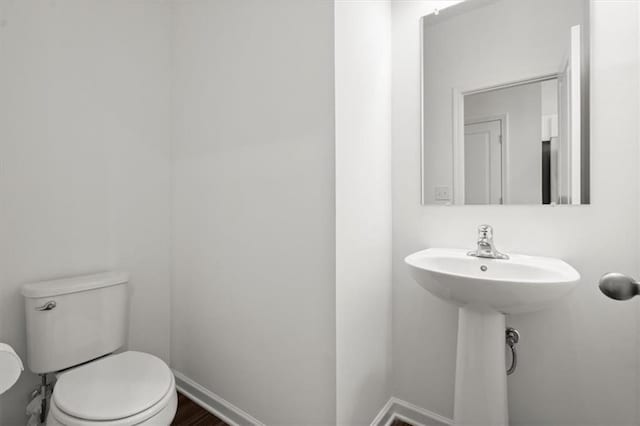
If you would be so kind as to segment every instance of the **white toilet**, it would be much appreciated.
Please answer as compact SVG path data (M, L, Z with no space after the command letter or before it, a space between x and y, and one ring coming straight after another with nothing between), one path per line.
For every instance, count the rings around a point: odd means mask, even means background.
M128 275L119 271L29 284L22 286L22 293L25 298L27 333L27 363L32 372L42 375L56 373L57 379L51 398L46 424L71 426L110 425L118 426L139 425L169 425L174 418L177 406L177 396L173 374L164 361L150 354L133 351L112 354L124 345L127 326L128 293L127 289Z

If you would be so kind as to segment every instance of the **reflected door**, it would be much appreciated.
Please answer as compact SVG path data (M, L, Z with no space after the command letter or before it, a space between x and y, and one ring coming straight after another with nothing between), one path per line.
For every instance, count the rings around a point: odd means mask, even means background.
M465 124L464 147L464 162L465 204L502 204L503 200L502 187L502 125L501 120L486 121Z

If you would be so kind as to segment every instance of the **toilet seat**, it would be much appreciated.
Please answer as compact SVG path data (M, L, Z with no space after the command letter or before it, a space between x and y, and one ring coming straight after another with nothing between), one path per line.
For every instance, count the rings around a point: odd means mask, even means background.
M174 376L166 364L155 356L140 352L128 351L91 362L90 363L61 374L53 392L47 424L73 426L104 424L123 426L135 425L147 423L160 424L169 424L173 418L177 404Z

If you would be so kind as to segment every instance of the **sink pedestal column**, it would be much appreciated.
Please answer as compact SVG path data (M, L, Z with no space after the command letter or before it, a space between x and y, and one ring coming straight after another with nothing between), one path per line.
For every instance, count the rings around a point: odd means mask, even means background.
M455 387L454 421L455 425L481 425L508 426L508 414L505 357L505 316L499 312L486 308L466 306L459 309Z

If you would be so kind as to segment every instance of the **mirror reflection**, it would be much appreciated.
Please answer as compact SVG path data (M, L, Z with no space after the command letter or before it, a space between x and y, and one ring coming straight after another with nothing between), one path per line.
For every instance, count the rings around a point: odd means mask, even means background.
M583 0L567 0L560 3L548 0L475 0L462 3L423 18L423 121L422 198L424 204L589 204L589 107L588 4Z

